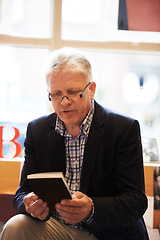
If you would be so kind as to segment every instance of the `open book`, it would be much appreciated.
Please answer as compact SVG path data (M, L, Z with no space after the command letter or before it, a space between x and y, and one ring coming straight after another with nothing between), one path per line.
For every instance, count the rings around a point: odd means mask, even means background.
M38 195L39 199L41 199L45 202L47 202L48 206L51 211L54 210L55 210L55 204L59 202L63 199L71 199L72 197L70 191L63 174L62 172L44 172L46 173L41 173L31 174L27 176L27 178L32 189L35 194Z

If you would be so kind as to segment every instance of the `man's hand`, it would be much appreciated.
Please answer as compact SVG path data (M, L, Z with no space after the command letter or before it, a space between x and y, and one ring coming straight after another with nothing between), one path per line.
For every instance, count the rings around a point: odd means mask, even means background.
M66 199L61 201L61 203L57 203L55 206L58 213L59 212L65 221L71 224L75 224L80 222L86 218L89 218L92 212L92 200L84 194L80 192L77 192L73 195L72 200L68 200Z
M26 196L25 196L23 200L26 210L26 212L32 216L40 219L41 220L45 220L48 215L49 211L49 208L47 207L47 203L42 201L40 198L39 200L37 194L36 196L33 192L31 193L30 193Z

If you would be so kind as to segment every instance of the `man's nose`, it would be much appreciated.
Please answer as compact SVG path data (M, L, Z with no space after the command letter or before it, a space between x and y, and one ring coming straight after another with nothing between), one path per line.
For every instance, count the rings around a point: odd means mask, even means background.
M70 103L70 100L68 96L64 95L65 96L62 96L61 102L62 104L66 104Z
M64 95L64 97L63 95L61 100L62 102L64 98L67 98L67 100L70 100L68 96Z

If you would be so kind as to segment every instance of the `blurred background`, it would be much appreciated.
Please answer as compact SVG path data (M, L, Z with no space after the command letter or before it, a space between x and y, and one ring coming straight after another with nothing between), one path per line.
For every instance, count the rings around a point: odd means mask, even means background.
M1 133L3 140L3 146L1 157L13 156L10 153L10 144L6 141L13 139L14 131L11 132L7 126L10 125L18 128L20 132L20 136L18 140L22 146L22 151L20 156L23 156L23 144L27 122L35 118L47 114L50 110L47 95L44 73L44 65L49 52L57 48L65 46L71 46L81 49L91 62L93 70L93 79L97 85L97 89L95 98L98 102L106 107L135 118L139 120L143 137L155 138L160 149L160 33L160 0L125 1L121 0L62 0L0 0L0 125L3 126Z

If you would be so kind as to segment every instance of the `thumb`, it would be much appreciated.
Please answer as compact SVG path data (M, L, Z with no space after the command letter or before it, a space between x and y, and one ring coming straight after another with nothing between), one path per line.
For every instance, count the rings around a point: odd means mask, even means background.
M85 195L81 192L77 192L73 194L72 199L80 199Z

